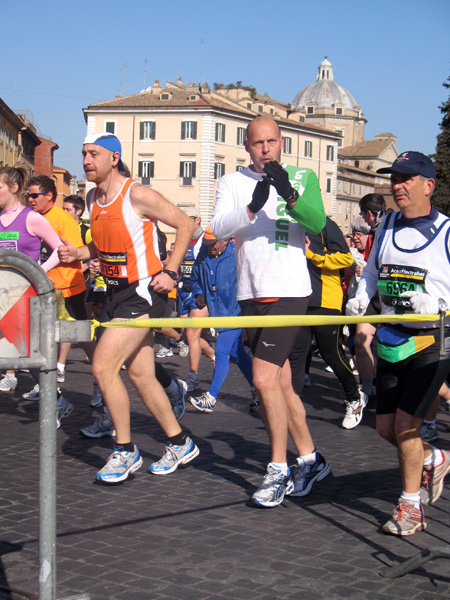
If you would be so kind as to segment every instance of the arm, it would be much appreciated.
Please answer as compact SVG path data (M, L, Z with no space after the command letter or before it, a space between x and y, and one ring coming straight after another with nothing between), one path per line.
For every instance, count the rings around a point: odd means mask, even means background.
M291 202L287 202L287 214L298 222L310 233L319 233L325 225L326 221L326 217L323 205L318 179L314 172L311 171L307 176L306 182L304 190L295 203Z
M216 202L211 223L212 230L217 239L226 239L239 232L255 222L256 217L249 212L247 205L251 199L253 190L256 184L256 180L250 180L249 183L253 188L249 188L248 193L245 190L246 201L243 206L238 206L239 193L236 187L233 189L233 183L231 179L226 176L220 179L216 192ZM246 189L247 178L243 178L240 184Z
M335 222L330 219L326 219L326 224L321 233L312 237L311 245L306 250L306 258L319 268L334 271L351 266L353 262L353 258L341 231Z
M63 237L61 237L62 244L59 246L58 251L59 259L61 263L68 264L78 261L84 261L98 257L97 249L92 241L88 245L77 247Z
M27 214L26 226L29 233L44 241L53 251L49 258L41 266L45 273L54 268L59 264L58 248L61 242L60 239L48 221L40 214L34 211Z
M160 221L176 230L176 235L173 250L165 266L167 270L178 272L182 260L186 253L193 234L194 224L191 219L177 207L155 191L139 184L133 184L130 189L130 199L134 210L139 217ZM163 293L171 291L175 284L174 280L166 273L163 272L154 276L151 284L155 292L159 292Z

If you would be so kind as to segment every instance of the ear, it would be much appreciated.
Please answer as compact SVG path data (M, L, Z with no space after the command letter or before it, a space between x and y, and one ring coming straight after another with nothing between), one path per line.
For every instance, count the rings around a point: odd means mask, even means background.
M425 185L425 192L427 196L431 195L435 187L435 180L430 178L426 180Z
M247 139L244 140L244 145L245 149L248 153L250 152L249 147L249 143Z

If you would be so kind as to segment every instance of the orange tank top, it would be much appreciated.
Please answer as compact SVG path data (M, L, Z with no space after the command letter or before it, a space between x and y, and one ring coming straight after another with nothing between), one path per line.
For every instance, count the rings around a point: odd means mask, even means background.
M102 275L104 276L107 286L112 287L125 286L152 276L161 271L163 267L159 255L159 250L156 226L151 219L142 219L135 213L130 200L130 188L136 182L128 178L124 183L118 195L108 205L98 205L97 200L98 189L94 190L93 198L91 206L91 235L99 254Z

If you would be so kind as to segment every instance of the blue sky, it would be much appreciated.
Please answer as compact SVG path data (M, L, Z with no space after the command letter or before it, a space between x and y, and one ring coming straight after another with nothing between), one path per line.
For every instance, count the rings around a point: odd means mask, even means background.
M26 111L42 134L50 137L60 146L55 155L55 164L67 168L74 175L82 179L81 148L86 129L82 108L93 102L111 99L123 89L126 95L136 93L159 79L162 85L181 76L184 83L203 81L208 83L241 81L281 101L290 102L303 87L315 81L318 66L326 53L333 66L335 80L349 91L361 106L367 121L364 138L371 140L376 133L388 131L397 135L399 150L419 150L425 153L434 153L441 115L438 106L449 96L442 84L450 75L450 0L379 0L373 3L350 0L292 0L228 1L204 0L130 0L22 1L19 8L8 0L1 0L3 57L0 84L0 97L15 111Z

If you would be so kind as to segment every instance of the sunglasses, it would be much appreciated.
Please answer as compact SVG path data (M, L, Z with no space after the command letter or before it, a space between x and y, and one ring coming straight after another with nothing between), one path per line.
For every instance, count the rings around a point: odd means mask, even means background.
M36 200L40 195L44 195L43 191L38 193L27 193L26 196L27 199L31 199L29 198Z

